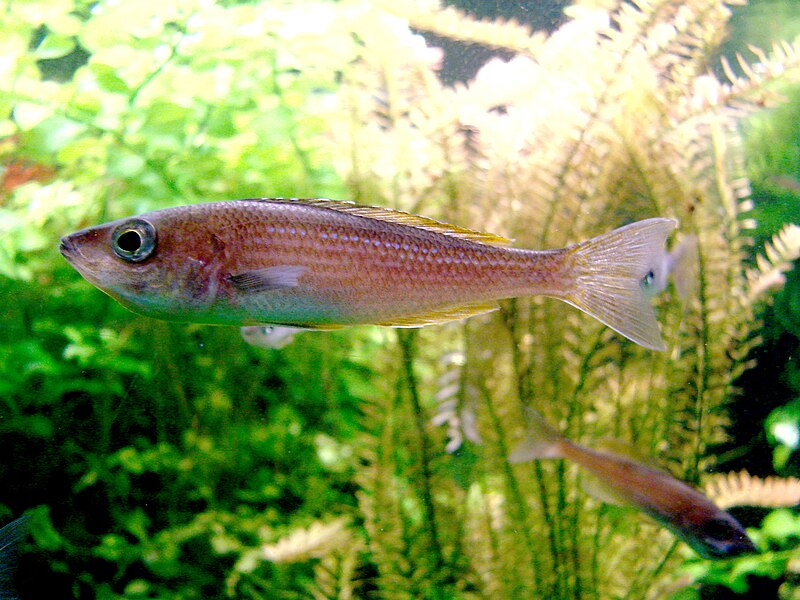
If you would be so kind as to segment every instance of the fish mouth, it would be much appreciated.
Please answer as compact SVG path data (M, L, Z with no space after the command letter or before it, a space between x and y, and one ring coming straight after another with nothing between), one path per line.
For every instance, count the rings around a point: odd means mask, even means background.
M67 237L62 237L60 240L59 251L66 259L70 260L75 252L75 247L72 241Z
M92 267L90 262L81 250L75 239L75 235L73 234L60 238L59 251L66 260L84 277L93 282L95 279L95 271Z

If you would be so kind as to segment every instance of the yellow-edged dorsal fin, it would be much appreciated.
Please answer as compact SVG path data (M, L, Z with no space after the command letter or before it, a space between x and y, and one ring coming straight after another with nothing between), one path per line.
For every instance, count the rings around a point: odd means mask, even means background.
M439 310L396 318L389 321L375 323L376 325L394 327L405 327L410 328L462 319L476 315L491 312L498 309L498 305L494 303L481 303L477 304L470 304Z
M509 246L513 241L501 236L489 233L476 231L437 221L433 219L392 209L358 204L352 202L324 199L268 198L255 199L263 202L300 204L339 212L390 223L403 225L488 245L497 246Z

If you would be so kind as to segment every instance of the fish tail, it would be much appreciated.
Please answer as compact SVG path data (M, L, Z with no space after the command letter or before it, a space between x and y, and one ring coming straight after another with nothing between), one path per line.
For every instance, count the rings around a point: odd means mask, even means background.
M516 463L540 459L552 459L563 458L563 449L566 439L554 428L549 424L539 412L525 406L523 410L525 418L526 430L525 438L512 452L509 456L509 462Z
M646 282L660 266L664 256L666 236L677 226L676 221L666 218L652 218L630 224L589 240L570 247L568 252L576 270L575 284L563 299L597 319L622 335L647 348L657 350L665 350L655 314L645 289Z
M25 515L4 526L0 531L0 598L12 600L18 597L14 589L15 578L18 560L19 544L27 532L29 517Z

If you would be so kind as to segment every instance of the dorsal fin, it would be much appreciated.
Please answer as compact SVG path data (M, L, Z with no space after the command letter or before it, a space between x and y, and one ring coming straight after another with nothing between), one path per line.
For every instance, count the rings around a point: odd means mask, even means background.
M497 246L506 246L512 243L510 239L490 233L476 231L437 221L433 219L396 210L373 206L356 204L352 202L324 199L270 198L259 198L251 200L263 202L297 204L326 209L390 223L403 225L488 245Z

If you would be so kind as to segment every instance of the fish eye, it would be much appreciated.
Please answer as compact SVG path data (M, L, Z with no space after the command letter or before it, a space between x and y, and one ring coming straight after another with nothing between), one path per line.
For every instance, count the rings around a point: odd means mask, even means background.
M118 257L127 262L140 262L148 258L156 248L156 230L152 224L142 219L130 219L118 226L112 234L112 249Z
M642 285L645 287L649 287L653 285L655 281L655 273L652 269L642 278Z

